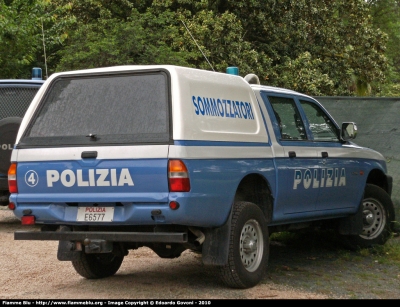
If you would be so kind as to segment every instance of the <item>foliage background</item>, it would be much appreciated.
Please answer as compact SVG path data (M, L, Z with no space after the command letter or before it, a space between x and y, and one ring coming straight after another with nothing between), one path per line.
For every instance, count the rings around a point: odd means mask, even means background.
M134 64L172 64L224 72L228 66L239 66L241 76L251 73L257 74L262 84L284 87L317 96L400 96L400 0L392 0L200 0L11 0L0 0L0 78L30 78L32 67L41 67L45 78L55 72L106 66Z

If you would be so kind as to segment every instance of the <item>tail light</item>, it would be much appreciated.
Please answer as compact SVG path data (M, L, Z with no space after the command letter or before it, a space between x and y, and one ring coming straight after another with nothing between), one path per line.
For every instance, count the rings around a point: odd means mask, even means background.
M180 160L169 160L168 169L169 188L170 192L186 192L190 191L190 181L188 175L188 171L185 164Z
M17 169L17 165L16 163L12 163L9 168L8 173L8 185L10 193L18 193L17 181L17 177L16 173Z

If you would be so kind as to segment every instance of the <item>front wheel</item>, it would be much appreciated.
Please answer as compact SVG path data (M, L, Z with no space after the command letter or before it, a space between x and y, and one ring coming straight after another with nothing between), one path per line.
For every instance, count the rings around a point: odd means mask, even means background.
M113 275L117 272L121 265L124 258L124 255L118 251L115 253L104 253L88 254L82 251L77 259L72 260L72 264L77 273L84 277L88 279L96 279L108 277Z
M377 245L383 245L390 237L395 219L394 206L390 197L382 188L368 183L366 186L362 203L363 209L363 226L362 233L358 235L344 236L348 246L354 247L367 248Z
M227 286L235 288L248 288L257 285L261 280L267 268L269 255L269 234L266 220L263 213L259 207L252 203L246 202L238 202L234 204L232 217L228 258L228 262L226 265L219 267L219 273L222 280Z

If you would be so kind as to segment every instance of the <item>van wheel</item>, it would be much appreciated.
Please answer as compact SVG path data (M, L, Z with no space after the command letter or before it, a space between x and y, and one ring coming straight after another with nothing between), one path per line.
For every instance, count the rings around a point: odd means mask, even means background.
M84 277L88 279L96 279L108 277L114 275L119 269L121 265L124 258L123 254L107 253L88 254L82 251L77 259L72 260L72 264L77 273Z
M361 235L354 235L344 236L346 245L353 248L359 247L362 248L368 248L377 245L384 245L392 233L392 229L394 226L395 216L394 205L389 195L381 188L375 185L367 184L365 190L362 204L363 208L363 227Z
M267 268L269 255L269 237L267 223L263 213L259 207L252 203L246 202L238 202L234 204L231 224L231 228L228 258L228 262L226 265L219 267L219 274L223 282L228 286L234 288L248 288L257 285L261 280Z

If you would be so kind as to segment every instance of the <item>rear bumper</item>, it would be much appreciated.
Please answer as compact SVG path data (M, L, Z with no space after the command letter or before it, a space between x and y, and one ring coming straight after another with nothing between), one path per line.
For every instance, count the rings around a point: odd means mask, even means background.
M43 240L66 241L78 241L82 242L85 240L103 240L113 242L143 242L162 243L160 242L169 243L188 243L188 234L184 232L110 232L77 231L71 232L47 231L16 231L14 234L14 240Z

